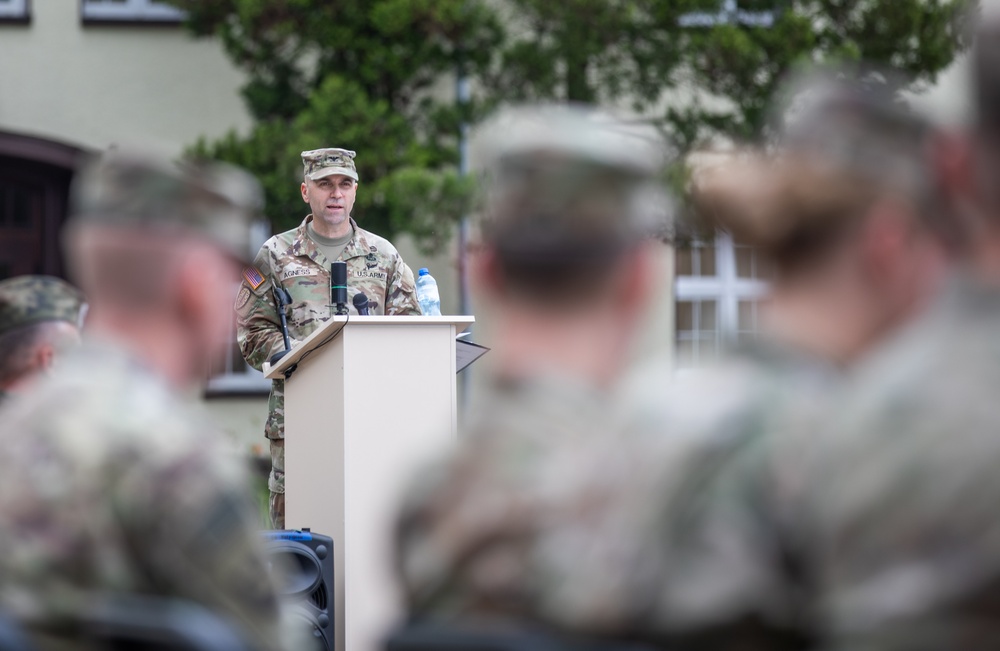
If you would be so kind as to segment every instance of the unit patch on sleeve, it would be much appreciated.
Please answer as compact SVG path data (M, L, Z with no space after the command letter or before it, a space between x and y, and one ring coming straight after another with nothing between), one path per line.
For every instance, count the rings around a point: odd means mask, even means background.
M243 277L253 290L258 289L265 281L265 279L257 268L252 266L243 268Z
M240 309L246 304L249 299L251 295L251 291L246 287L241 287L236 300L235 309Z

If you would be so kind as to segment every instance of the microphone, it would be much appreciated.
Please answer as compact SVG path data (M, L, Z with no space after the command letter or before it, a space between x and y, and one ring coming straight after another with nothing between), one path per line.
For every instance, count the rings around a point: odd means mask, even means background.
M272 366L278 362L282 357L290 351L290 341L285 308L291 303L291 297L287 289L273 284L272 288L275 299L278 304L278 311L285 350L277 352L270 357L269 362Z
M367 296L362 292L358 292L353 299L353 304L359 315L369 315L369 301Z
M331 304L336 306L336 314L341 315L349 313L346 306L347 300L347 266L345 261L338 261L331 264Z

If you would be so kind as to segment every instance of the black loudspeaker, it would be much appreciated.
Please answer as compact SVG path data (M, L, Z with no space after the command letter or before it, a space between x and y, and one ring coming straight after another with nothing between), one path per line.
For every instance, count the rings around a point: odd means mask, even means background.
M275 578L281 600L292 615L303 618L311 630L316 643L309 651L335 651L334 620L334 551L332 538L311 532L307 527L301 530L285 530L263 531L265 546Z

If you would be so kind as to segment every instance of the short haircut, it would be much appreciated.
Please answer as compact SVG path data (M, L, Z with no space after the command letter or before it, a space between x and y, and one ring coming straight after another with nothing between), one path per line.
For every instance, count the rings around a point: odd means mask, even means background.
M68 329L60 327L61 322L51 321L43 321L12 329L0 335L0 382L5 384L19 380L32 371L32 359L36 350L43 345L51 345L57 349L62 348L69 343Z

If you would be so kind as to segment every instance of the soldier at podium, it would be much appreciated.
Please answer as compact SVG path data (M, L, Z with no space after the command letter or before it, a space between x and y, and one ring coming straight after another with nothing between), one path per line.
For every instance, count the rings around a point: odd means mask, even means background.
M284 288L291 295L291 303L286 309L288 331L293 344L304 339L332 315L330 266L333 261L344 261L347 265L349 305L354 294L363 292L369 300L369 313L375 315L421 315L412 272L389 241L359 227L352 216L359 180L353 151L340 148L325 148L302 152L303 178L300 189L303 200L312 210L298 227L272 237L262 246L252 266L245 270L236 303L239 345L248 364L257 369L284 345L274 287ZM271 520L274 528L284 528L284 388L282 379L272 383L265 433L270 442L272 467L269 479Z

